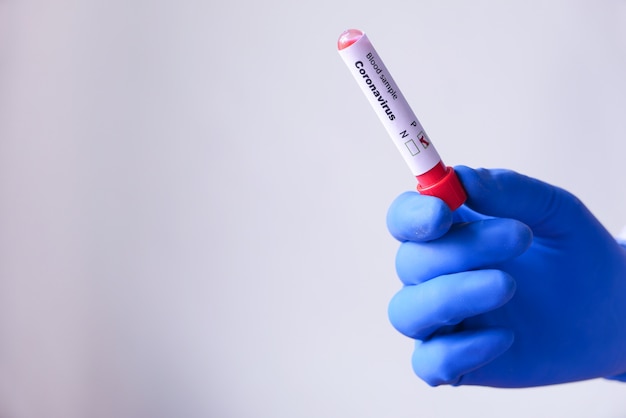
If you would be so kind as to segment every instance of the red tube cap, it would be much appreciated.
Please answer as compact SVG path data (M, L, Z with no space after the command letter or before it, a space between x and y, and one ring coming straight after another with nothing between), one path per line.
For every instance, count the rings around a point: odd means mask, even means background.
M449 206L451 210L454 210L461 206L466 200L467 196L465 191L460 182L456 173L452 167L447 167L445 175L436 182L425 187L418 184L417 189L420 194L438 197L444 201Z

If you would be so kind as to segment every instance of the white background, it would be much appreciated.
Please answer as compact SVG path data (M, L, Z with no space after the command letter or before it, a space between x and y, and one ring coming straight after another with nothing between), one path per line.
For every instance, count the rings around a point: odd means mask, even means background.
M411 342L394 331L386 319L386 303L399 287L392 264L397 245L386 233L384 218L388 205L396 195L416 184L335 50L337 37L346 27L365 29L447 164L510 168L562 186L579 195L614 234L626 223L626 194L623 187L626 120L626 8L625 0L441 1L227 1L101 0L34 1L0 0L0 417L268 417L626 417L626 384L601 380L522 390L463 387L430 388L414 376L410 366Z

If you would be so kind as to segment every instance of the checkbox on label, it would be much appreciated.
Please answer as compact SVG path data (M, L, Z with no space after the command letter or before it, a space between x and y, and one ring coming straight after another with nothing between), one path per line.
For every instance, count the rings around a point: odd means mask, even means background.
M421 152L420 151L413 139L409 140L410 141L405 142L405 145L411 154L413 156L414 156Z

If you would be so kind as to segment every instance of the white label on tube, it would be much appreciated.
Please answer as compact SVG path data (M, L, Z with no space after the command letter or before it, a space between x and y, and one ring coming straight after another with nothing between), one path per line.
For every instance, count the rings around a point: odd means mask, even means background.
M441 159L436 150L387 69L365 34L359 40L350 46L339 51L340 55L353 75L412 172L415 176L423 174L437 165Z

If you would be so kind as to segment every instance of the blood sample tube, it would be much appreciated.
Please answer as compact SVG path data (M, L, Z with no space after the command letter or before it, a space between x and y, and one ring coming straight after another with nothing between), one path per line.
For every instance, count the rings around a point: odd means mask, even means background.
M418 182L417 189L421 194L435 196L441 199L453 210L462 205L466 199L466 194L453 168L445 166L431 141L378 54L365 34L361 30L349 29L341 34L338 41L339 53L383 124Z

